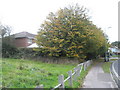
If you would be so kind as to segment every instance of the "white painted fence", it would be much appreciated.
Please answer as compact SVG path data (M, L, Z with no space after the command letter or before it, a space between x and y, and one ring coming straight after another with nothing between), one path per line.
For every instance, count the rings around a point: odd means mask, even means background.
M88 67L92 64L93 61L91 60L89 60L85 62L77 65L74 69L74 71L72 74L72 70L68 71L68 76L64 81L64 75L63 74L59 75L58 80L58 82L59 84L55 86L52 90L54 90L58 88L63 89L64 89L65 85L64 84L67 80L68 82L70 87L72 87L73 83L73 79L75 82L77 79L77 77L79 77L83 67L85 71L87 68ZM39 85L41 86L37 86L36 88L43 88L43 85Z

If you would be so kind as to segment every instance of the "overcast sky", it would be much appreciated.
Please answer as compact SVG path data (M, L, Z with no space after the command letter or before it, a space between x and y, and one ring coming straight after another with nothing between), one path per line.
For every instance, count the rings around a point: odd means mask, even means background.
M40 26L46 18L47 15L48 17L49 12L56 12L59 8L63 8L69 5L74 5L77 3L81 6L83 6L89 9L89 13L88 13L91 18L91 21L93 21L93 23L104 30L105 33L107 33L110 42L117 41L118 39L118 1L120 0L0 0L0 22L3 24L11 26L13 28L12 33L15 33L23 31L28 31L28 32L36 34Z

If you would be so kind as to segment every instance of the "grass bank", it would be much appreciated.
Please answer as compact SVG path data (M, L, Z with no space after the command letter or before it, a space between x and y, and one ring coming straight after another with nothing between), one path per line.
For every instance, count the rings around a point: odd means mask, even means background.
M2 83L3 87L10 88L34 88L38 85L43 84L45 88L51 88L55 86L58 82L58 77L61 73L62 74L66 77L67 77L67 72L75 67L77 65L74 65L70 64L72 65L54 64L42 63L38 61L23 60L17 59L3 59L2 62Z
M111 66L112 62L104 62L102 66L104 72L106 73L110 73L110 64Z
M2 87L7 88L34 88L38 85L43 84L44 86L44 88L52 88L58 84L58 76L61 74L63 74L65 79L66 77L67 79L68 75L67 72L71 70L73 70L73 68L77 65L75 64L68 64L70 65L64 64L53 64L43 63L39 61L24 60L18 59L3 59L2 62ZM80 76L77 81L74 81L73 83L73 87L76 88L81 87L84 79L88 72L90 68L90 67L85 71L83 70ZM68 84L66 82L65 87L68 88L69 88Z
M82 86L84 82L84 80L86 76L87 75L89 70L90 70L92 66L89 66L84 72L84 68L83 67L81 74L80 72L80 76L77 78L76 82L74 79L73 81L73 87L70 87L68 84L68 82L65 82L65 88L82 88ZM73 75L73 80L74 78L74 77Z
M120 55L114 55L111 57L120 57Z
M113 62L104 62L102 66L103 69L105 73L110 73L110 67L112 63ZM116 61L118 59L110 59L110 61Z

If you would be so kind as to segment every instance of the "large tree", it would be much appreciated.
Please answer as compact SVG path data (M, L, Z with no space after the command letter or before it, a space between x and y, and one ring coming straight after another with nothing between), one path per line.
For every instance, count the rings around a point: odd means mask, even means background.
M42 48L38 49L44 53L45 53L45 55L54 56L61 57L59 56L66 57L71 57L80 58L82 59L87 58L87 59L91 57L92 59L91 55L95 57L101 54L101 48L104 48L106 44L106 39L101 29L99 28L90 21L87 14L87 10L84 8L77 5L76 6L72 6L66 7L63 9L58 10L56 13L52 13L52 11L48 16L46 21L41 25L40 29L36 38L36 43L40 46L42 46ZM102 54L104 52L103 50Z

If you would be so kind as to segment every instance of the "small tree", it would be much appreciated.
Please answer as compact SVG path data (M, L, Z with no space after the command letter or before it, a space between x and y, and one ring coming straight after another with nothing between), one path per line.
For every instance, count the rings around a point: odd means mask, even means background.
M5 58L17 58L17 54L19 53L19 50L15 47L7 43L4 43L3 41L2 46L2 57Z
M11 27L9 26L0 24L0 35L2 38L6 36L10 36L11 31Z
M1 45L2 49L0 50L2 54L2 57L8 58L12 57L16 57L14 56L17 55L18 51L18 49L14 46L12 42L13 42L14 38L13 37L15 36L10 36L10 34L12 30L10 26L0 24L0 35L1 39L0 37L1 41Z

